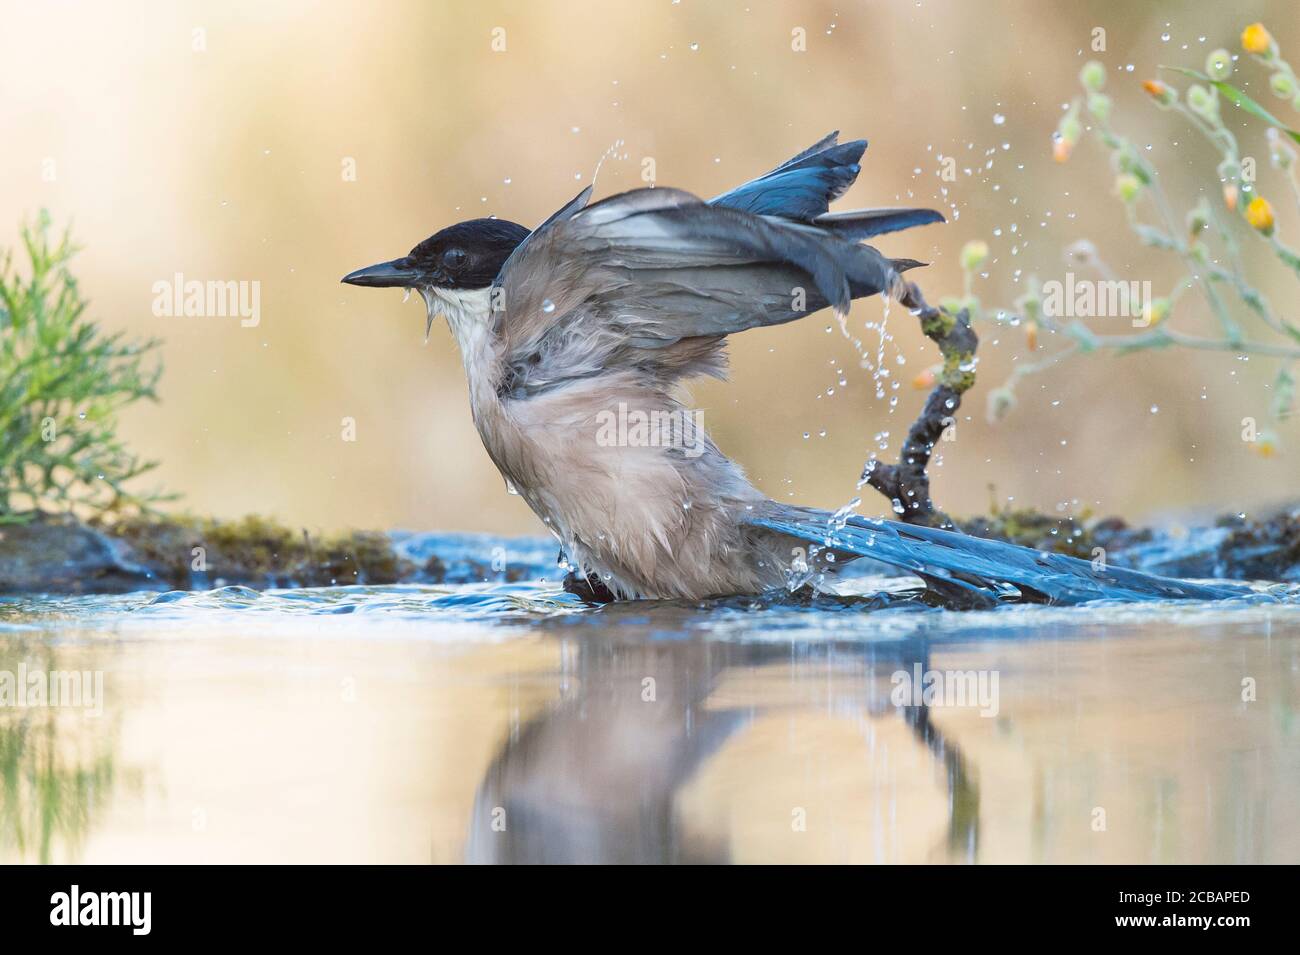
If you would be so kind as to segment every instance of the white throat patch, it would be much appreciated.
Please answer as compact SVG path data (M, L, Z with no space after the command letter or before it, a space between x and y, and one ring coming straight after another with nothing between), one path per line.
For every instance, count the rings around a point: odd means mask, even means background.
M490 316L490 300L491 286L481 289L463 290L423 287L418 290L425 303L427 313L426 342L436 314L445 315L449 326L463 354L469 354L467 346L480 340L487 329Z

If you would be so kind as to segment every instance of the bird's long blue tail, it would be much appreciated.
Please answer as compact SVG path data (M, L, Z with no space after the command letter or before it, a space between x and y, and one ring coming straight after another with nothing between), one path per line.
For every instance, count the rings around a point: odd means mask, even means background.
M844 518L815 508L775 505L773 510L750 523L828 549L840 560L866 556L914 573L948 602L968 606L991 606L1004 602L1033 602L1068 605L1103 599L1142 601L1178 599L1216 600L1250 593L1246 585L1204 584L1167 578L993 540L923 526L851 516Z

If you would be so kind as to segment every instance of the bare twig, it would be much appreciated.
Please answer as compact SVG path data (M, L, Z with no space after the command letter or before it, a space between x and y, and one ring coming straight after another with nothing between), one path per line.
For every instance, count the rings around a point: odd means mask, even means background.
M963 395L975 382L974 357L979 341L971 326L969 312L964 308L954 316L929 305L915 283L906 283L899 301L919 318L923 333L938 345L944 360L943 367L921 413L909 430L897 464L889 464L872 459L861 478L892 502L895 511L905 522L936 526L952 526L951 518L936 509L931 496L927 469L935 446L947 428L953 425Z

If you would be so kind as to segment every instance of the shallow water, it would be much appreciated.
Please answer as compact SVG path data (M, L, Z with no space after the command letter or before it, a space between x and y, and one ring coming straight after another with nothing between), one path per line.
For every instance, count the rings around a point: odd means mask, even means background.
M557 590L552 568L528 570L552 582L158 594L0 601L0 673L101 672L102 712L89 705L0 707L0 862L240 861L1300 862L1300 609L1292 587L1218 605L1143 604L953 613L906 602L831 599L585 607ZM986 692L958 700L894 700L897 673L967 672ZM860 578L858 593L898 588L899 580Z

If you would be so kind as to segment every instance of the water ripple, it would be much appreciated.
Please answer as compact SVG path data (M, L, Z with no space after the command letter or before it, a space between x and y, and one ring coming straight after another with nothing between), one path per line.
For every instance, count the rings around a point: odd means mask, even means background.
M380 636L399 631L436 637L451 630L464 639L467 627L493 640L510 629L567 627L640 630L665 639L699 632L713 639L751 641L807 639L822 641L887 641L924 635L927 639L1013 638L1035 630L1081 630L1099 625L1114 626L1158 622L1172 626L1194 626L1226 620L1246 622L1300 614L1300 585L1261 585L1249 596L1213 603L1100 601L1081 607L1009 606L990 611L956 612L928 608L900 578L865 578L857 582L858 592L835 596L777 595L698 601L640 601L594 608L547 583L484 583L449 585L344 586L260 591L238 585L204 591L0 599L0 631L159 631L174 635L218 629L228 632L323 631Z

